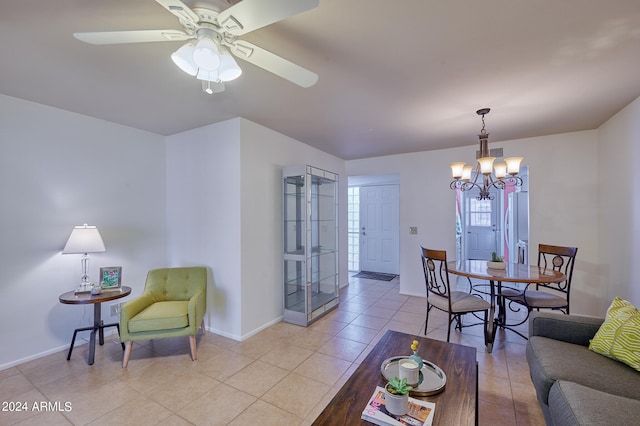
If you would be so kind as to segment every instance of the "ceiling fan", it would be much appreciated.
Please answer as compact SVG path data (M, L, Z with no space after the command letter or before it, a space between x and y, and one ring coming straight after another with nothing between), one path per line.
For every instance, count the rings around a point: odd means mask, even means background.
M99 45L171 41L188 41L170 56L179 68L202 81L204 91L209 94L224 91L224 82L237 78L242 72L230 53L239 58L253 64L302 87L310 87L318 81L318 75L312 72L239 37L245 34L297 14L317 7L320 0L225 0L233 5L222 11L218 6L195 7L190 8L179 0L155 0L162 6L177 17L184 30L167 29L163 30L138 30L74 33L75 37L84 42Z

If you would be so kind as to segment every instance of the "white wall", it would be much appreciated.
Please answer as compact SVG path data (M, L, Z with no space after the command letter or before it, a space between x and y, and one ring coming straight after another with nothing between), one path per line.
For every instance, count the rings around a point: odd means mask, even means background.
M598 195L600 212L598 225L599 241L599 258L602 280L601 285L609 301L617 295L630 301L640 307L640 287L636 262L640 257L640 187L637 183L637 177L629 175L637 170L640 157L640 98L638 98L603 125L598 132L598 171L600 178Z
M241 341L282 318L283 305L282 257L282 167L297 164L309 164L338 173L343 179L340 185L341 198L346 199L346 181L343 161L274 131L242 118L238 118L186 132L167 138L167 202L169 262L175 266L183 264L200 264L208 266L214 271L210 281L206 325L213 332ZM341 239L341 284L347 284L346 239ZM341 207L340 225L346 229L346 205Z
M207 266L210 272L207 293L207 311L204 325L215 333L234 338L242 334L241 325L241 247L240 126L241 119L238 118L167 137L167 228L168 266L185 266L200 265Z
M123 284L133 287L133 293L141 293L147 271L150 267L163 264L165 259L165 187L164 144L161 136L6 96L0 95L0 233L0 335L2 339L0 354L0 369L68 347L74 328L87 326L93 319L92 305L63 305L58 302L59 295L76 287L80 278L80 255L62 255L61 251L73 227L85 223L98 226L108 251L91 255L90 278L96 280L100 266L123 266ZM107 302L103 308L103 318L109 322L109 307ZM80 333L79 338L88 338L88 333Z
M242 199L242 320L243 339L282 317L283 307L283 218L282 214L283 200L282 168L286 166L307 164L339 174L339 198L346 201L339 205L339 229L345 231L340 233L339 242L339 276L341 286L347 285L347 241L346 237L347 221L347 181L343 160L311 147L279 133L243 118L241 127L242 143L242 171L241 175Z
M602 313L596 308L605 296L598 284L597 205L597 183L596 130L490 144L490 148L503 147L506 156L520 155L526 158L522 165L528 165L530 170L531 238L530 260L536 263L538 246L541 242L560 245L576 245L579 249L574 276L575 291L572 306L574 313L595 314ZM470 163L474 157L477 145L467 147L346 161L347 175L400 174L400 258L401 294L425 296L424 279L419 261L418 246L423 245L447 250L449 258L455 259L455 195L449 188L451 162L464 160ZM409 235L409 226L418 226L418 235Z

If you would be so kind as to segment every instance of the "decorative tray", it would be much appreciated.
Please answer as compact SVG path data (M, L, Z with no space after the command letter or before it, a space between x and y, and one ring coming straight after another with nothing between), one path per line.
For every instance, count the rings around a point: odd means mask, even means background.
M440 367L424 359L422 368L419 374L419 384L410 391L410 395L415 396L426 396L435 395L443 391L446 385L446 375ZM383 361L381 365L381 374L386 381L398 376L399 368L399 361L403 359L409 359L409 356L394 356Z

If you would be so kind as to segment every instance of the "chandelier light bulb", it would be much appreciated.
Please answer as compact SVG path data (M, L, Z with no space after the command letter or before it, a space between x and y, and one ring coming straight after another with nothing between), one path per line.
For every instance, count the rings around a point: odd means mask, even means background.
M503 163L499 163L494 165L494 170L495 176L497 179L501 179L505 177L506 177L507 171L507 164Z
M484 157L478 159L478 163L480 164L480 171L481 173L486 175L491 173L493 168L493 163L495 159L495 157Z
M507 164L507 172L512 175L516 175L519 171L520 167L520 164L523 159L523 157L508 157L510 158L505 158L505 160Z
M471 175L473 170L473 166L464 166L463 169L462 176L462 180L467 181L468 181L471 179Z
M193 59L198 68L208 71L212 71L217 70L220 65L220 58L218 48L214 41L209 38L205 37L200 39L196 45L193 54Z
M450 166L451 167L452 175L454 179L458 179L462 177L463 171L465 164L464 162L457 162L455 163L451 163Z

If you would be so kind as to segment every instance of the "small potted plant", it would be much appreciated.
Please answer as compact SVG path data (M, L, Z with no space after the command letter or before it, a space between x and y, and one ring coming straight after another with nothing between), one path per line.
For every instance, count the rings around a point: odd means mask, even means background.
M403 415L407 413L409 392L412 388L412 387L406 384L406 378L402 379L395 377L390 379L385 388L385 405L388 412L394 415Z
M487 267L493 269L506 269L506 263L502 260L504 259L502 256L498 256L496 252L492 252L492 259L491 261L487 261Z

